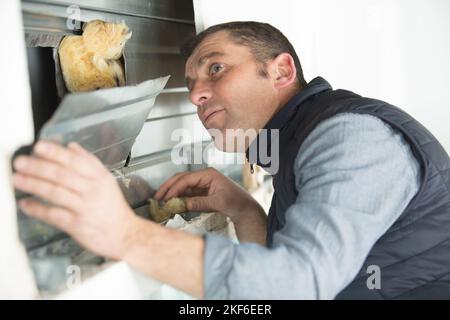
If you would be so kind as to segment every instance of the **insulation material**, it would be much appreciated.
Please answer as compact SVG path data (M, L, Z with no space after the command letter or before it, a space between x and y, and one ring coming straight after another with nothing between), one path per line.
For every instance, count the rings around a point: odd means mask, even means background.
M121 59L124 46L126 42L131 36L131 32L125 23L110 23L98 20L94 20L86 23L82 36L77 35L65 36L59 46L58 53L66 87L71 92L82 92L125 85L125 75Z

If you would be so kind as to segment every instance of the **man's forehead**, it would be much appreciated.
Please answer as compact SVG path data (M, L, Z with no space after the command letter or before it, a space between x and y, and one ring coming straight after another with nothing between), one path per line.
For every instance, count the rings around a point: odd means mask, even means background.
M204 63L210 59L220 57L224 57L233 58L234 55L241 56L243 54L241 50L245 48L244 47L233 42L229 35L225 31L221 31L209 36L203 40L193 52L186 62L185 68L185 72L187 76L188 71L192 72L196 69L202 67ZM238 52L235 50L239 47L242 47Z
M197 66L203 64L205 60L214 56L222 56L227 54L227 48L229 45L228 39L224 37L216 37L212 36L207 38L199 44L192 54L189 58L187 62L193 65L193 66Z
M222 57L226 57L230 54L228 54L227 46L225 42L210 42L205 44L201 43L196 49L186 62L185 68L185 72L186 76L190 73L194 72L194 70L201 68L207 61L213 58Z

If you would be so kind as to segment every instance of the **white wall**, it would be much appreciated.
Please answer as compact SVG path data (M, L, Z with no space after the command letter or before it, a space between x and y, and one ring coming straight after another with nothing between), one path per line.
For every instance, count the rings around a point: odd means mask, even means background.
M0 117L0 179L1 183L0 190L0 299L22 299L35 297L37 293L32 273L28 263L27 256L18 236L16 210L13 190L10 183L11 175L10 162L12 153L20 146L31 143L33 139L33 125L31 111L30 91L26 66L25 43L23 35L22 22L19 0L2 1L0 5L0 29L9 31L4 34L3 43L8 43L8 49L0 50L0 69L3 75L0 79L0 92L2 117Z
M307 82L318 75L324 76L336 88L349 89L363 95L381 99L401 107L419 120L433 132L450 153L450 0L444 0L281 0L273 1L261 0L194 0L197 23L197 28L202 29L216 23L235 20L253 20L271 23L282 31L293 43L301 60Z

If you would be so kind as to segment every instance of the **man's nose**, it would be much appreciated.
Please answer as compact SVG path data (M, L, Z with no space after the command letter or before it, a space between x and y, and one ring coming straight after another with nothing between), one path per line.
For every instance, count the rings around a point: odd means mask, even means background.
M194 85L190 92L189 97L190 101L195 105L199 107L203 105L205 103L210 99L212 94L210 88L207 84L203 82L197 81Z

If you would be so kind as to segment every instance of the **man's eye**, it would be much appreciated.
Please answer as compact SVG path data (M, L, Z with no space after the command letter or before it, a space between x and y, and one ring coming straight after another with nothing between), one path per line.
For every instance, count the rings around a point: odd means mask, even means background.
M210 75L213 75L221 71L222 68L223 70L223 64L222 64L214 63L216 64L212 64L210 68Z

